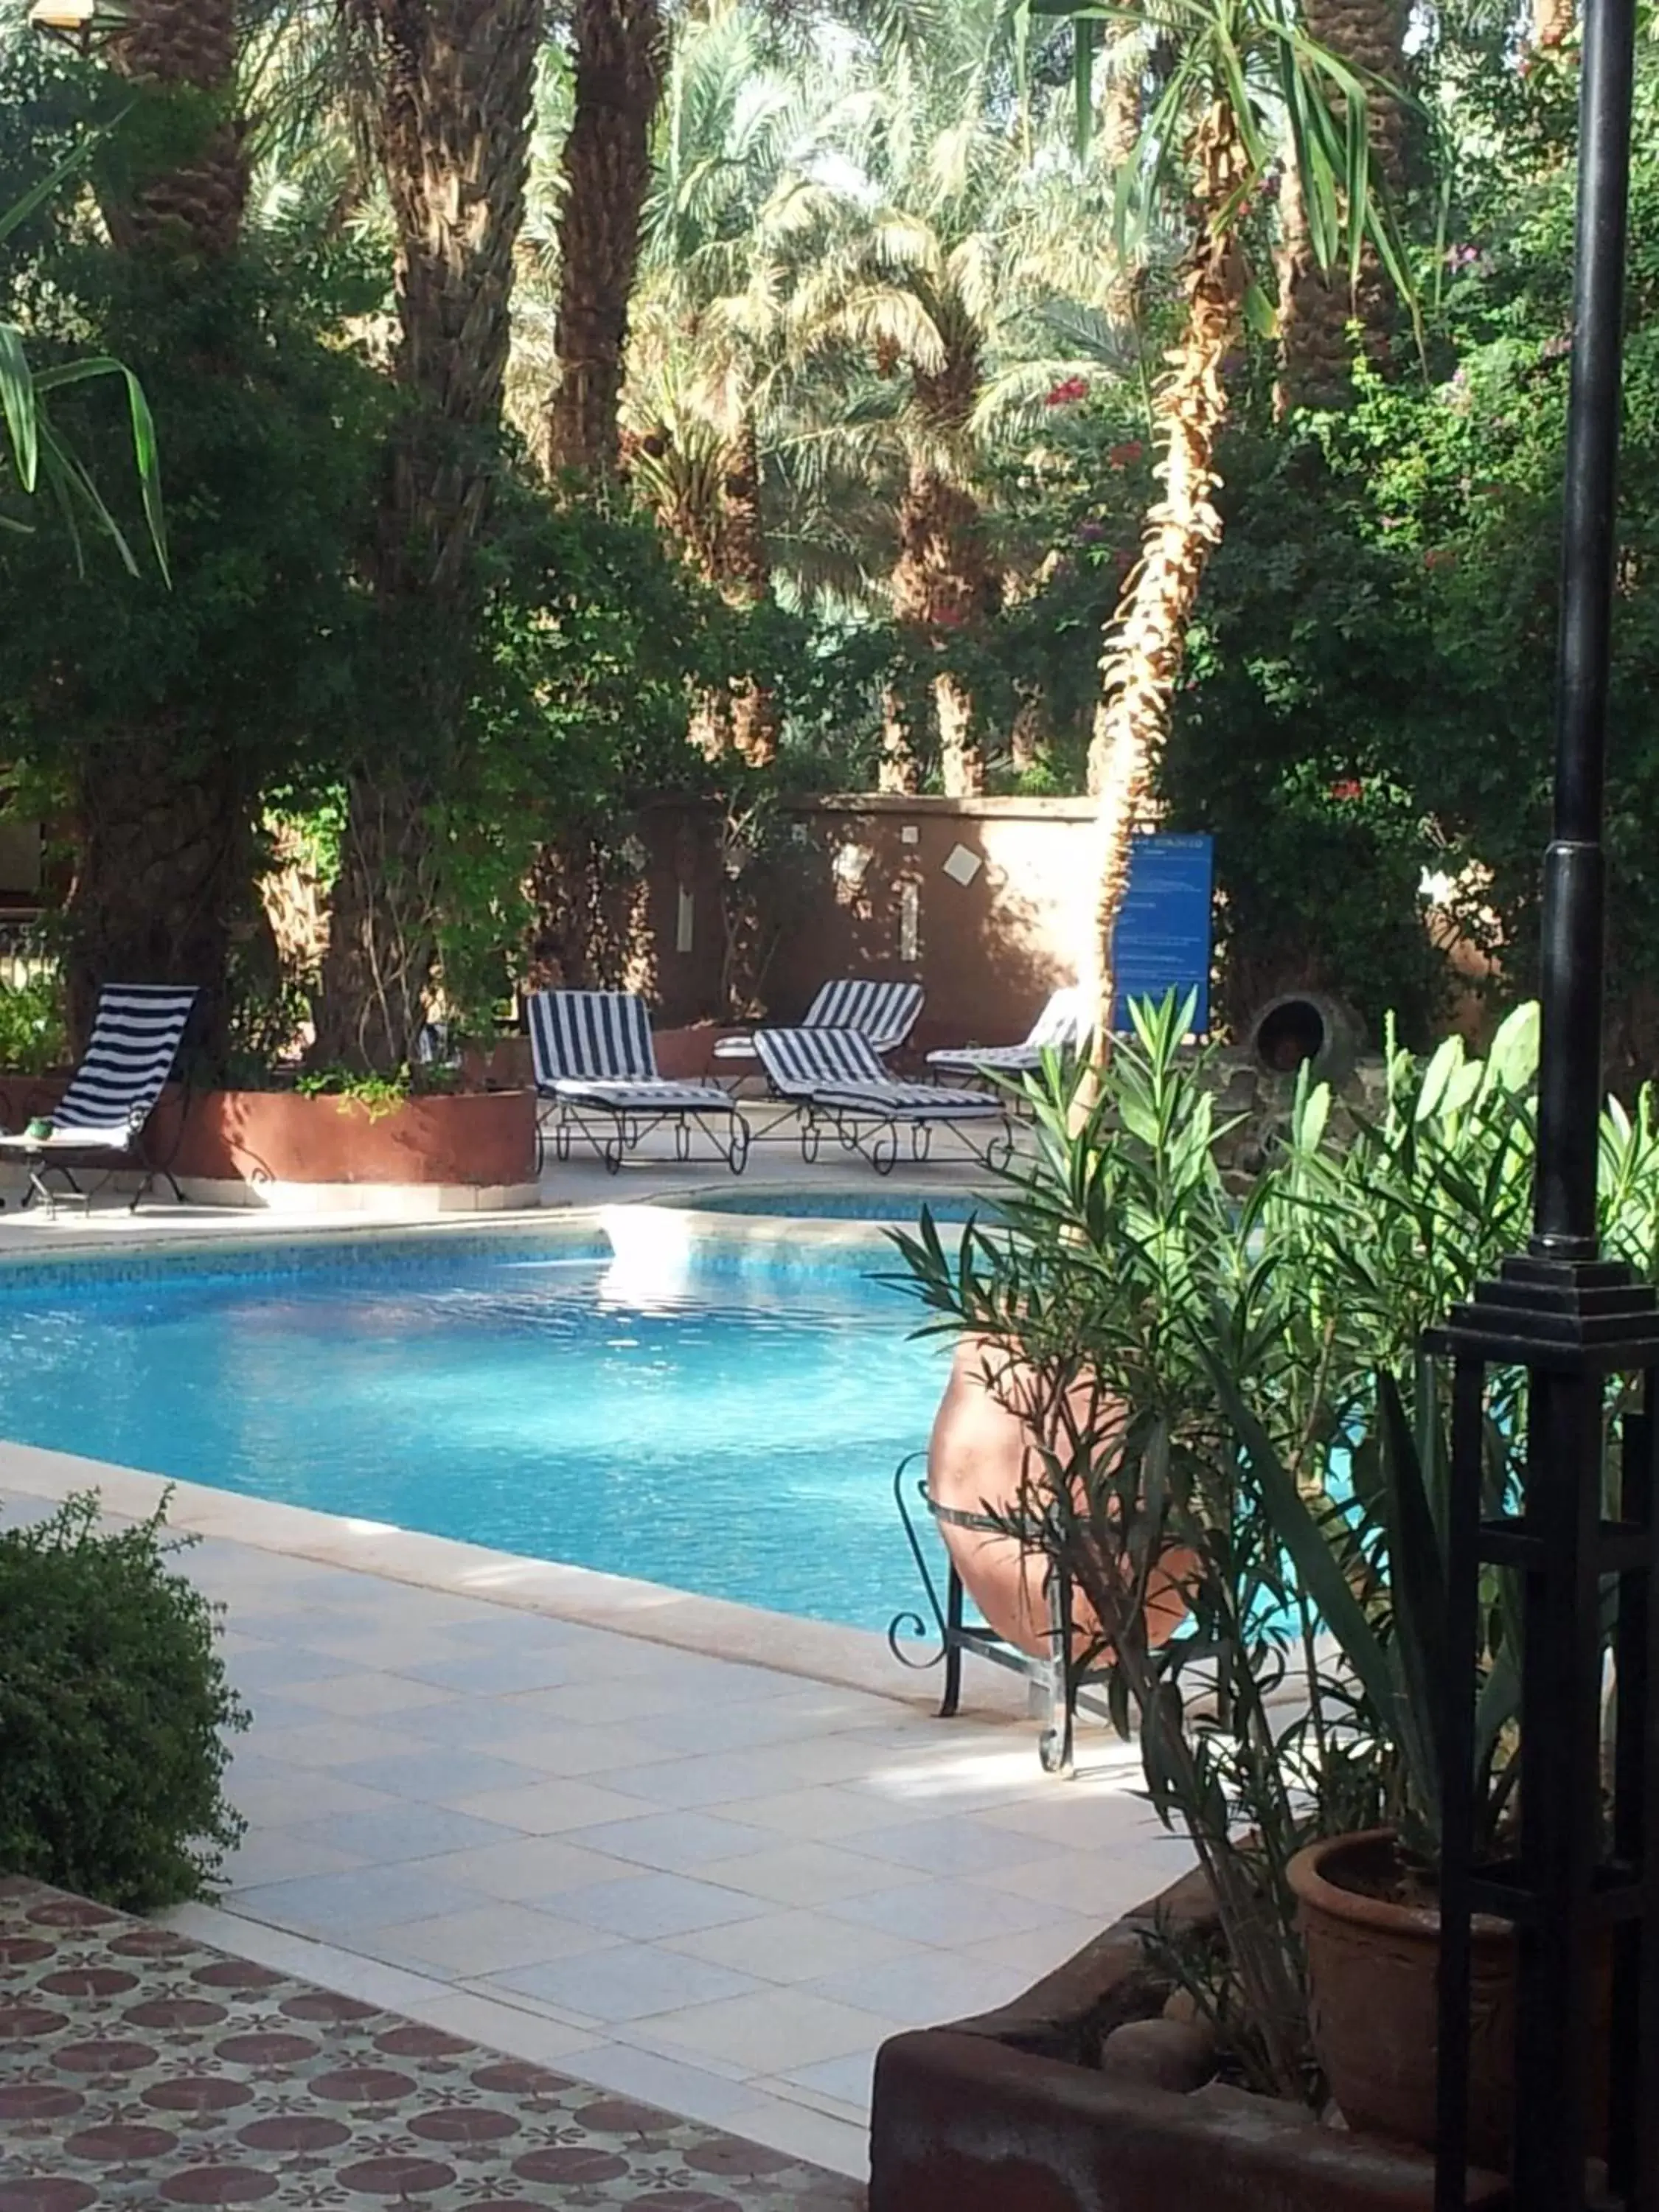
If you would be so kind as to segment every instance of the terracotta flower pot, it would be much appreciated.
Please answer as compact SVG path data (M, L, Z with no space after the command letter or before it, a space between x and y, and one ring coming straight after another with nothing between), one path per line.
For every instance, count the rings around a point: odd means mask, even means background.
M985 1362L1002 1360L982 1340L965 1336L956 1348L950 1377L931 1432L927 1459L928 1494L933 1504L969 1514L1014 1514L1036 1470L1036 1431L991 1389ZM1050 1644L1046 1556L1013 1537L977 1530L944 1522L939 1531L964 1587L993 1630L1013 1646L1034 1656L1048 1656ZM1188 1553L1173 1550L1151 1579L1146 1617L1149 1638L1156 1643L1168 1637L1186 1614L1179 1579L1193 1563ZM1074 1605L1075 1654L1082 1657L1099 1638L1099 1623L1079 1595Z
M1307 1946L1315 2048L1336 2103L1351 2127L1431 2150L1435 2145L1439 1915L1436 1909L1394 1902L1386 1893L1398 1869L1392 1831L1380 1830L1324 1840L1298 1853L1287 1869ZM1512 2124L1516 1946L1508 1923L1477 1916L1473 1928L1469 2151L1475 2163L1502 2172L1508 2168ZM1611 1996L1611 1953L1604 1942L1594 2002L1597 2049L1606 2055ZM1606 2064L1592 2084L1598 2133L1606 2130Z

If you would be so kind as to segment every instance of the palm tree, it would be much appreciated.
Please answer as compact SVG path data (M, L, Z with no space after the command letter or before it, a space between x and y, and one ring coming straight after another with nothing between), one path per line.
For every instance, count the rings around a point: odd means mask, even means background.
M515 242L524 211L533 76L542 25L539 0L343 0L378 59L368 122L393 215L399 336L392 372L409 404L389 451L372 567L383 650L381 758L362 760L349 779L347 811L316 1025L318 1061L389 1073L410 1061L434 964L438 863L431 814L445 772L461 746L479 586L474 555L487 519L501 422Z
M1307 34L1286 0L1159 0L1157 19L1173 44L1172 67L1143 131L1127 212L1131 223L1146 222L1160 200L1187 210L1188 246L1179 272L1179 329L1152 401L1162 494L1146 515L1140 556L1107 629L1090 754L1090 790L1098 798L1097 875L1092 929L1079 972L1092 979L1097 1052L1109 1050L1115 992L1111 944L1127 886L1132 834L1146 811L1167 731L1188 625L1223 520L1215 502L1218 441L1230 407L1229 378L1251 313L1267 314L1251 254L1247 217L1279 162L1297 183L1319 264L1330 269L1346 243L1352 276L1369 240L1396 284L1407 288L1400 240L1382 196L1370 136L1369 87L1348 65ZM1036 0L1048 13L1091 16L1066 0ZM1078 45L1086 66L1089 40Z
M667 41L659 0L575 0L573 118L563 149L558 245L559 289L555 344L561 374L546 408L545 458L550 473L614 474L618 458L618 415L631 295L639 258L641 217L651 175L651 131L663 84Z
M1057 166L1060 88L1035 91L1018 11L1002 0L972 0L940 12L923 0L895 0L868 54L866 107L846 148L851 172L839 197L839 221L791 308L801 344L850 343L865 350L880 375L905 377L904 481L898 512L899 552L890 578L891 611L914 640L917 659L936 663L931 685L945 792L966 795L983 789L984 762L973 696L951 650L984 629L999 605L1001 589L976 481L985 393L1011 343L1029 360L1029 331L1015 333L1040 302L1066 292L1103 309L1113 290L1103 167ZM895 700L890 713L884 781L913 785L917 765Z
M844 95L832 70L793 69L769 18L745 0L714 0L700 21L684 26L670 64L645 218L642 262L624 417L629 473L694 566L736 608L761 605L774 588L768 485L775 472L767 433L793 381L783 322L795 254L829 204L816 172ZM757 764L772 758L778 737L775 707L764 687L742 684L729 700L702 703L696 733L711 750L731 744Z
M1278 397L1280 408L1340 406L1352 397L1350 324L1358 323L1362 349L1373 360L1385 359L1394 332L1394 295L1374 248L1364 246L1356 276L1322 266L1314 246L1297 170L1292 164L1281 188L1279 304L1281 370ZM1407 0L1307 0L1304 20L1309 34L1367 86L1369 140L1376 173L1386 188L1397 191L1404 178L1407 110L1397 89L1406 75Z
M72 1030L85 1036L99 987L106 980L194 981L202 991L199 1038L210 1051L222 1040L228 1012L227 978L233 932L246 890L252 809L245 761L232 747L181 732L166 710L135 714L128 727L77 748L70 781L76 863L68 900L68 995ZM131 0L105 52L113 70L131 82L144 114L171 109L168 166L103 198L109 238L139 281L167 301L212 286L239 242L249 174L238 109L236 0Z

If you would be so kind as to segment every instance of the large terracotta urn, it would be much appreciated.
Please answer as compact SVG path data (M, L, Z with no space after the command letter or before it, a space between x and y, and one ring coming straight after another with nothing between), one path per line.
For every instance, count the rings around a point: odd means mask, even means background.
M948 1382L933 1425L927 1456L930 1503L960 1514L1012 1516L1040 1472L1036 1431L1014 1407L1020 1395L1018 1376L1006 1352L969 1335L957 1346ZM1051 1656L1047 1559L1041 1552L1010 1535L969 1528L947 1518L939 1522L940 1534L963 1585L989 1626L1006 1642L1034 1656ZM1190 1555L1173 1550L1152 1578L1146 1616L1149 1638L1155 1643L1168 1637L1185 1615L1179 1577L1190 1564ZM1099 1624L1080 1595L1073 1602L1074 1656L1080 1660L1099 1644Z

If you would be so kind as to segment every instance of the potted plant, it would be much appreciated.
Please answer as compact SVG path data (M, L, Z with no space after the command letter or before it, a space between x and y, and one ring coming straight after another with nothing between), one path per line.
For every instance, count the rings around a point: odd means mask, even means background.
M994 1202L949 1250L929 1218L901 1241L908 1279L939 1328L995 1347L1043 1439L1006 1531L1035 1540L1091 1606L1111 1646L1114 1716L1139 1734L1149 1796L1167 1823L1188 1835L1214 1902L1208 1936L1143 1931L1149 1954L1216 2032L1234 2081L1321 2110L1333 2096L1352 2127L1431 2144L1439 1585L1445 1461L1441 1382L1420 1349L1424 1330L1524 1231L1531 1151L1536 1017L1524 1008L1505 1023L1484 1062L1452 1040L1424 1066L1391 1048L1382 1114L1338 1140L1323 1088L1304 1082L1282 1142L1243 1199L1230 1197L1217 1158L1224 1136L1202 1060L1182 1054L1181 1010L1142 1008L1086 1113L1055 1073L1032 1087L1036 1158L1003 1176ZM1517 1773L1515 1593L1496 1575L1487 1587L1479 1755L1484 1821L1496 1848ZM1650 1265L1659 1224L1659 1142L1646 1099L1633 1117L1610 1105L1603 1129L1603 1202L1608 1246ZM1501 2160L1508 2100L1507 1936L1478 1931L1475 2154ZM1151 1578L1178 1556L1187 1626L1160 1645L1144 1632ZM1485 1408L1490 1504L1508 1494L1516 1407L1500 1395Z

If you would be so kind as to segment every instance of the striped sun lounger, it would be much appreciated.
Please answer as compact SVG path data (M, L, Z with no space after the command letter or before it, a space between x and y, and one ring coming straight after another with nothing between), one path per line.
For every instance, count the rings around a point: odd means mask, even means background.
M583 1136L612 1174L648 1128L672 1124L677 1158L690 1158L692 1128L699 1123L721 1125L714 1140L733 1173L741 1173L748 1156L750 1131L730 1096L715 1083L668 1080L658 1075L647 1009L638 995L620 992L546 991L532 994L527 1001L538 1110L538 1165L550 1129L557 1158L568 1159L573 1133Z
M143 1149L145 1127L173 1066L187 1022L199 994L196 987L125 983L101 989L85 1055L42 1133L0 1135L0 1155L21 1156L29 1179L25 1206L39 1197L52 1212L63 1191L53 1192L45 1177L58 1174L70 1195L84 1198L71 1168L137 1163L144 1176L132 1200L132 1211L161 1174L181 1200L183 1192L168 1170L150 1162Z
M853 978L825 982L798 1024L801 1030L832 1030L854 1032L866 1037L878 1054L885 1055L903 1044L914 1029L924 1001L923 986L912 981ZM753 1033L720 1038L714 1049L716 1062L753 1063L757 1056Z
M807 1162L817 1158L825 1126L845 1148L862 1152L879 1174L890 1173L897 1158L899 1128L908 1128L911 1158L925 1160L934 1126L955 1128L988 1165L1005 1164L1012 1151L1011 1127L1005 1104L984 1091L896 1080L886 1070L867 1037L848 1030L804 1029L758 1030L755 1037L756 1049L775 1093L799 1110L801 1152ZM982 1151L966 1133L969 1127L988 1127L992 1133Z
M968 1046L931 1051L927 1055L927 1066L947 1074L974 1076L1015 1075L1037 1072L1046 1051L1064 1055L1080 1052L1092 1031L1092 1016L1082 988L1073 985L1053 994L1023 1043L998 1047Z

